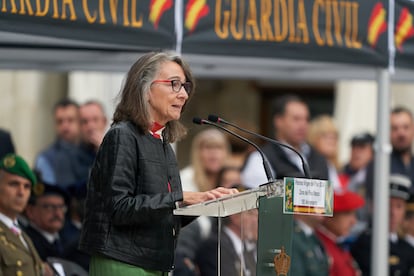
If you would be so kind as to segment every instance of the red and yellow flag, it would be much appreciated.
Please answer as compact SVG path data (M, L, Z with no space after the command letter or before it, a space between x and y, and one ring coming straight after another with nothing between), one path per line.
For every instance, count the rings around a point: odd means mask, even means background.
M209 8L206 3L206 0L189 0L186 6L185 13L185 22L184 24L186 28L192 32L195 28L197 26L198 22L202 17L207 16L209 12Z
M165 11L169 10L173 5L173 1L171 0L151 0L150 4L150 8L149 21L151 21L154 25L155 29L157 29L160 20Z
M374 7L374 9L372 10L368 24L368 31L367 40L369 44L373 47L375 47L379 38L381 34L385 32L387 28L386 15L386 11L382 3L378 2Z
M406 40L414 35L413 21L413 17L412 15L407 8L403 8L400 14L400 15L396 28L394 36L396 48L400 51L402 51L402 46L403 44Z

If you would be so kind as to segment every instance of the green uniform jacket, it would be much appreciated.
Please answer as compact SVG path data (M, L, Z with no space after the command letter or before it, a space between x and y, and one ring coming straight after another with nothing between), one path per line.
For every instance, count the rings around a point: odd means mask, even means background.
M42 269L42 262L33 244L28 236L22 232L23 237L27 244L29 249L26 248L18 236L11 231L5 224L0 221L0 276L22 276L26 275L33 276L40 276Z
M329 272L329 265L328 258L323 247L323 246L314 233L310 236L306 235L297 224L298 223L294 222L294 226L292 238L292 254L291 271L290 275L295 276L328 276Z

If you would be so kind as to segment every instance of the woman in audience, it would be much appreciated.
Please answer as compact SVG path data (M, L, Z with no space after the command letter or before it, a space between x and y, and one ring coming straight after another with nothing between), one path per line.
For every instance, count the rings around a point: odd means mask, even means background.
M312 146L321 154L326 158L328 162L329 176L329 180L332 182L334 189L341 189L342 187L338 175L339 164L338 159L338 137L339 135L338 130L331 116L327 115L320 115L311 121L309 128L308 137L308 143Z
M183 189L189 191L200 192L209 190L216 187L221 169L222 169L229 155L230 147L225 135L221 131L212 128L208 128L198 133L193 139L191 151L191 164L180 172ZM209 217L201 216L184 228L183 228L179 237L176 252L176 267L174 271L174 276L179 276L196 275L194 263L195 255L200 244L210 236L212 226L212 222Z

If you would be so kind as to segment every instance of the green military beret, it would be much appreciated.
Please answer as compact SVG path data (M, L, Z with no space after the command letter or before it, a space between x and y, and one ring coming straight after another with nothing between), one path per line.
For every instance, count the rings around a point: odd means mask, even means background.
M24 159L18 155L14 154L7 154L0 162L0 169L2 169L9 173L17 175L25 178L29 180L32 184L33 187L37 182L36 177L34 173Z

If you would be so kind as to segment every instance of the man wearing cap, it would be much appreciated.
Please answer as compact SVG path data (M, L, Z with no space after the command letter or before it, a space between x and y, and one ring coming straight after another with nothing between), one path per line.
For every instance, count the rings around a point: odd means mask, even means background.
M334 215L325 219L321 226L317 230L317 234L326 248L330 261L329 276L357 276L360 272L357 264L349 252L340 245L339 242L349 235L352 228L357 221L356 218L356 210L365 204L364 200L361 196L354 192L346 190L342 191L335 191L334 196Z
M406 242L410 244L413 249L414 249L414 196L410 196L406 204L406 211L404 220L403 224L403 228L404 238Z
M398 233L403 221L406 209L406 201L409 197L409 190L411 185L411 181L407 176L396 174L391 174L390 179L389 224L389 264L390 276L414 275L414 251L410 246L403 238L399 237ZM371 262L371 247L372 231L369 229L359 236L351 250L352 254L359 264L364 275L371 275L371 270L370 266Z
M29 224L25 230L32 240L42 260L46 261L47 257L62 257L64 246L61 239L60 240L59 232L63 227L65 219L67 196L63 189L57 186L39 182L33 192L33 196L30 198L29 203L26 209L26 214L29 220Z
M36 184L36 178L26 162L20 156L13 154L7 154L0 162L0 275L41 275L43 266L37 252L30 239L20 228L17 221L18 214L22 213L28 201L31 191L31 187Z
M365 133L361 133L354 136L351 141L351 154L349 163L345 165L343 171L338 175L341 181L347 189L355 192L365 198L367 197L366 176L367 176L368 166L373 159L374 151L373 149L374 137L366 131ZM365 230L369 222L371 214L366 205L365 206L357 210L357 216L358 222L352 230L352 235L358 235Z
M374 138L371 134L367 133L362 133L354 136L351 141L351 154L350 158L349 163L345 165L340 177L346 177L347 189L360 193L364 193L365 185L366 173L368 164L372 161L373 157L373 146Z

